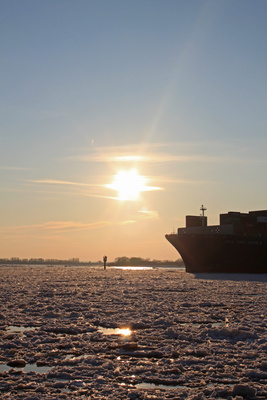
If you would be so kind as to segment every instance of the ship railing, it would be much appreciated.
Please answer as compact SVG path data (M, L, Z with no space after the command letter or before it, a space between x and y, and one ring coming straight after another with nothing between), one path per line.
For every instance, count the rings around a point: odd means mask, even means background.
M182 228L178 228L178 235L189 234L205 234L218 235L216 234L225 235L230 235L234 234L234 228L232 224L227 224L225 225L204 226L190 227Z

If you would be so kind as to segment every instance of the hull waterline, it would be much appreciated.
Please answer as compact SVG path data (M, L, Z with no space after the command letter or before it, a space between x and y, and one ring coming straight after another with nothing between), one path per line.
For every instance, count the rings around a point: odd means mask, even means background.
M170 234L165 237L176 249L181 256L185 264L186 272L194 273L205 272L242 273L267 273L267 243L263 244L261 240L250 239L242 240L238 239L234 236L225 238L226 237L204 235L200 237L186 235L182 236L175 234Z

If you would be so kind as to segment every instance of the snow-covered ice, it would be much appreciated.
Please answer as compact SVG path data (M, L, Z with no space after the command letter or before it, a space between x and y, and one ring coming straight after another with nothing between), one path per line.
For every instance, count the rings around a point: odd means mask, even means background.
M1 267L0 268L0 399L147 399L186 399L191 400L214 399L250 399L267 400L267 344L266 301L267 275L188 274L178 269L125 270L78 267Z

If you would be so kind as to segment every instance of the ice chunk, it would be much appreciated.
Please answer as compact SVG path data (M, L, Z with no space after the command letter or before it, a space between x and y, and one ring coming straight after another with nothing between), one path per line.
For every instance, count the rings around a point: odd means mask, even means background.
M243 384L236 384L233 388L233 396L235 396L240 395L249 399L251 399L256 396L257 391L256 390L255 388L249 385Z

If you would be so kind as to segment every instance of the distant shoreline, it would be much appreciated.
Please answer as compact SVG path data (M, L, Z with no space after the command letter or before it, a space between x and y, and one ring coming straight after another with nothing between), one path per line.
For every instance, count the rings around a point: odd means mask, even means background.
M49 264L19 263L0 263L0 268L3 267L40 267L47 268L51 267L76 268L82 267L95 268L99 268L99 269L103 268L103 264L94 263L88 264L84 263L78 264ZM112 263L112 265L107 264L107 268L112 269L132 269L137 268L135 269L140 269L144 268L149 269L184 269L186 268L182 265L173 265L165 264L145 265L147 264L141 265L117 265Z
M0 265L11 266L23 266L27 265L32 266L66 266L64 267L72 266L76 266L80 267L84 266L89 267L103 267L103 261L91 261L83 262L76 258L67 260L47 259L43 259L39 258L35 259L3 258L0 261ZM165 260L164 261L158 260L142 259L144 258L134 257L129 258L127 257L119 257L112 261L107 263L107 267L120 266L131 266L136 267L138 266L143 267L147 266L154 267L184 267L184 262L180 259L175 261Z

